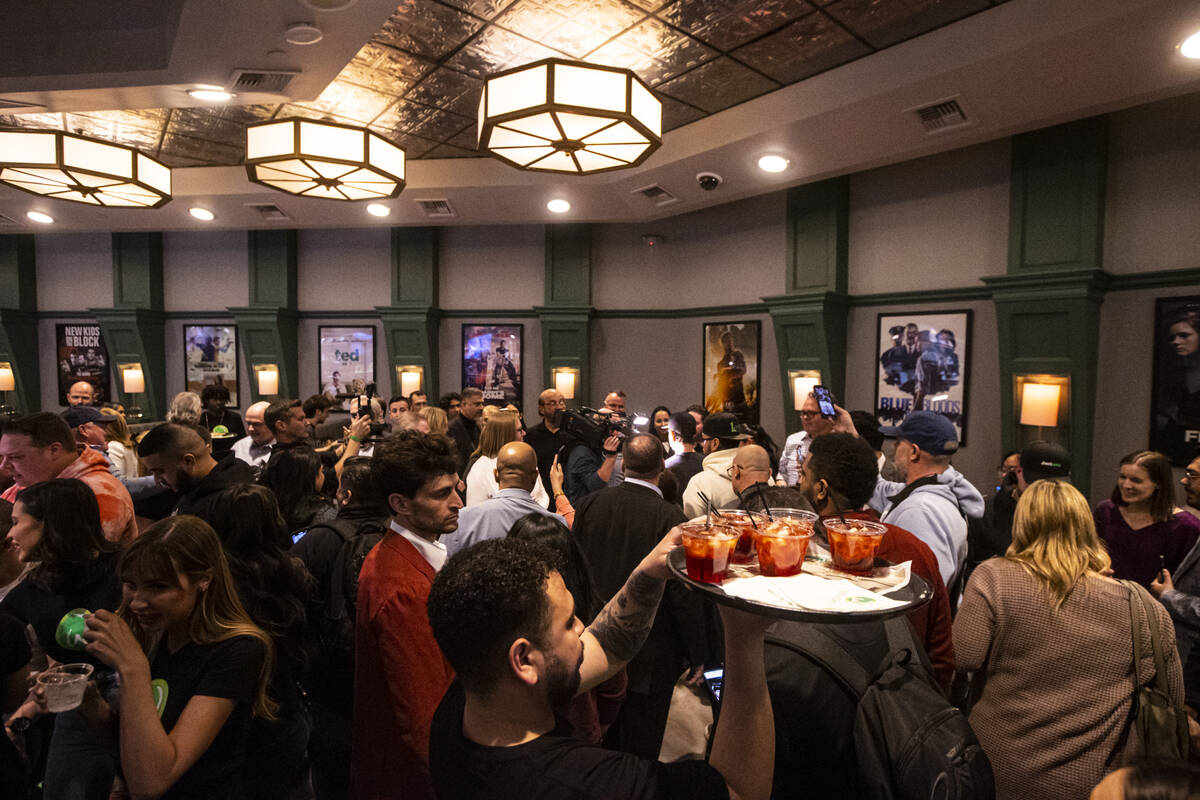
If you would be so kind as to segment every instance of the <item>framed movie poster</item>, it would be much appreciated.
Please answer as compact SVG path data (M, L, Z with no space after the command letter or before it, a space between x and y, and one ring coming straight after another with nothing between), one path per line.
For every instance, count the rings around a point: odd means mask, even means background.
M958 430L960 447L966 444L967 414L967 384L970 355L972 310L952 310L917 313L882 313L878 315L875 412L881 425L898 426L908 414L916 410L934 411L947 418Z
M320 391L332 397L363 393L367 384L375 382L374 347L375 327L347 327L319 326L319 367Z
M236 325L188 325L183 328L186 390L200 394L206 385L223 385L230 393L229 407L238 408L238 358Z
M68 390L73 383L83 381L92 385L94 392L94 403L110 402L112 398L109 360L99 324L56 324L59 402L66 407Z
M523 324L497 325L477 325L463 324L462 329L463 360L462 365L462 386L481 389L486 404L499 405L514 404L520 409L522 401L522 380Z
M1200 444L1200 296L1157 298L1156 305L1151 408L1150 449L1165 453L1176 467L1185 467Z
M729 412L736 414L743 423L758 425L760 416L759 379L761 336L761 323L757 321L705 323L703 327L703 394L706 406L710 413Z

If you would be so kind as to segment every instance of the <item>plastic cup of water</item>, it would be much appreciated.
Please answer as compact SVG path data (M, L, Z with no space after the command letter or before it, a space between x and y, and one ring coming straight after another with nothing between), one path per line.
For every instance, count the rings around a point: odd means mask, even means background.
M48 712L57 713L71 710L79 706L82 701L89 679L93 671L93 665L84 663L72 663L55 666L38 674L37 683L43 690Z

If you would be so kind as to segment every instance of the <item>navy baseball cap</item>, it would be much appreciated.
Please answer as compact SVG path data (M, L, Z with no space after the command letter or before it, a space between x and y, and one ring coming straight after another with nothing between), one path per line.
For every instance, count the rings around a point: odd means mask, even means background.
M953 454L958 448L958 434L954 426L946 417L931 411L916 411L909 414L899 426L884 426L879 429L884 436L908 441L924 451L936 456Z
M103 414L93 406L80 405L68 408L61 413L62 417L72 429L89 422L105 425L115 421L115 416Z

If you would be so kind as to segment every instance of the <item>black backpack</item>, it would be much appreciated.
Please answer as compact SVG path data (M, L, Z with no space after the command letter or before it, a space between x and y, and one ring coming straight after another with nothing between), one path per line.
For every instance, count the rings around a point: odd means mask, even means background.
M805 629L818 633L803 640L796 638L797 628L779 625L768 632L766 641L800 653L820 665L859 701L853 730L861 797L879 800L995 800L992 767L963 714L953 706L935 682L905 617L898 617L885 621L889 653L874 674L869 674L842 645L818 626Z
M342 544L330 568L329 588L324 598L318 598L320 616L316 622L318 641L323 651L336 658L348 657L353 662L356 608L359 575L366 557L387 531L387 520L380 518L370 518L356 521L336 518L310 527L307 535L320 528L332 529L342 540Z

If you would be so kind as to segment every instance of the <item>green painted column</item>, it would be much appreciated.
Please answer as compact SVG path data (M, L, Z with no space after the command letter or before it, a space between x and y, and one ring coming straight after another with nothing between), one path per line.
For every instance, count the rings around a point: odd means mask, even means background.
M769 308L775 331L787 432L800 430L799 414L794 410L790 372L794 370L819 370L823 381L841 398L844 391L848 296L849 177L841 177L788 190L787 202L786 295L762 298Z
M543 354L542 387L554 387L553 370L563 368L575 370L575 398L567 403L569 408L590 405L590 321L594 311L591 305L592 228L589 224L574 223L545 226L545 268L544 305L533 308L540 322Z
M391 239L391 305L375 308L382 322L392 394L400 392L398 367L419 366L423 372L422 388L435 401L441 391L438 368L439 362L439 240L438 229L433 227L393 228Z
M228 308L237 324L243 354L249 370L251 403L267 398L259 394L255 365L273 364L278 368L279 396L295 398L298 394L297 230L257 230L248 232L249 244L249 306Z
M9 362L13 371L15 391L3 394L4 402L20 413L28 413L41 407L38 329L36 318L37 301L36 292L36 265L34 236L30 234L13 235L0 236L0 362Z
M163 252L162 233L112 233L113 275L113 307L88 309L98 321L109 355L115 378L115 395L127 408L139 406L146 420L161 420L167 411L165 352L165 325L163 291ZM145 388L143 393L131 394L124 392L121 365L135 362L141 364Z
M1086 496L1090 484L1099 337L1099 309L1112 278L1102 271L1108 128L1107 117L1095 117L1014 137L1012 149L1008 275L983 278L992 291L997 315L1000 372L1002 444L1005 450L1018 448L1037 435L1037 430L1023 430L1018 421L1017 375L1044 374L1069 376L1069 431L1043 430L1041 435L1061 441L1073 453L1073 482Z

